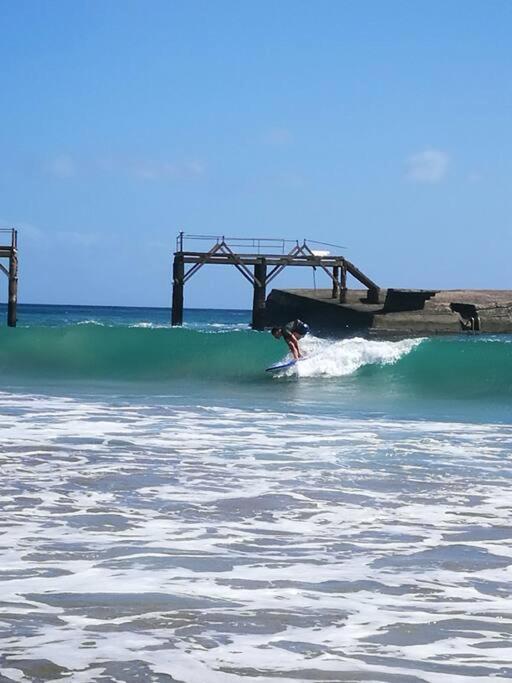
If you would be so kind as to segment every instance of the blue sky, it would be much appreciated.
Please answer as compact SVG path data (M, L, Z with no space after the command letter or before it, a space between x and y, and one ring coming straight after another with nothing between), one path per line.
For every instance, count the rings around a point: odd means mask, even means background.
M171 255L176 232L317 239L346 246L345 255L382 286L512 288L510 276L512 193L512 3L503 0L415 1L227 2L120 1L0 0L0 151L0 224L20 228L20 300L27 302L147 305L169 304ZM186 291L186 306L250 307L250 285L232 269L209 267L192 280ZM311 273L298 268L274 281L275 286L311 286Z

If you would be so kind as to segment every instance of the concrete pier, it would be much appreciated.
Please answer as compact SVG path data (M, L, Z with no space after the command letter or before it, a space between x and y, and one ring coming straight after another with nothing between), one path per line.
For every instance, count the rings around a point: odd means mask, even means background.
M280 325L297 318L307 321L316 333L341 337L359 335L377 338L392 338L468 333L512 333L512 290L427 290L380 289L378 301L369 301L367 290L346 290L343 302L332 298L332 291L303 289L285 290L273 289L267 300L267 325Z

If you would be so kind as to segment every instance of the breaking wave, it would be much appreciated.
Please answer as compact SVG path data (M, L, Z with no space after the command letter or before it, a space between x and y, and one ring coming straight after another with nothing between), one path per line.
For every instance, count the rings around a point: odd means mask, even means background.
M251 380L272 381L263 369L286 356L286 348L282 342L277 342L268 334L248 330L204 332L190 329L104 327L97 325L78 325L58 328L34 328L0 329L0 373L5 382L17 377L26 378L140 381L145 380L163 383L183 378L192 378L202 381L232 381ZM512 394L512 345L504 338L453 338L407 339L399 341L379 341L356 338L334 341L309 337L302 342L307 359L294 369L281 374L276 380L350 379L369 385L404 385L430 391L455 390L459 395Z

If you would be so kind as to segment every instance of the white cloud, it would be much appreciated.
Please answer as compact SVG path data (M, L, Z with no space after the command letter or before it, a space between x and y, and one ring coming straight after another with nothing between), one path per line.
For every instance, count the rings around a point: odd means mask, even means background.
M434 184L442 181L446 176L450 162L450 158L448 154L441 150L430 148L413 155L407 159L406 166L406 178L414 182Z
M101 235L93 232L69 231L56 231L51 237L51 239L57 240L59 243L81 248L89 248L101 243Z
M294 190L299 190L304 188L307 184L306 179L304 175L298 172L292 171L280 174L277 179L278 183L283 187Z
M180 180L190 178L198 177L204 174L205 170L205 166L200 160L189 160L176 162L148 159L130 159L132 160L109 158L103 158L98 161L98 168L108 173L119 173L131 176L141 180L150 181L167 180Z
M51 250L55 246L65 245L82 248L89 248L101 243L104 240L101 234L93 232L87 232L76 230L54 230L44 229L30 223L21 222L14 224L18 231L18 242L22 248L25 246L29 246Z
M0 221L1 227L9 227L16 228L18 232L18 242L22 239L23 244L27 243L32 244L37 244L44 240L44 232L37 226L30 223L18 222L9 223L9 222Z
M289 144L292 140L292 134L288 129L284 128L275 127L267 131L263 136L263 142L268 145L279 146L283 146Z
M125 175L146 181L171 180L180 180L199 177L205 173L205 164L197 159L191 159L179 161L157 160L149 158L125 158L105 157L94 160L82 160L79 165L71 156L63 154L55 157L44 165L44 172L58 179L69 179L75 177L79 169L93 174L98 171L114 175Z
M68 155L59 155L49 162L47 163L45 168L48 173L60 179L66 179L74 177L76 174L77 169L75 161Z

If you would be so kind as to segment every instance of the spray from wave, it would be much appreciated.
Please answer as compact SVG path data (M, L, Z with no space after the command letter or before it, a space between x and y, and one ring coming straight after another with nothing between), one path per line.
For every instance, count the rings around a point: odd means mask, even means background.
M395 363L421 343L421 339L406 339L398 342L384 341L374 341L361 338L355 338L338 341L328 341L312 337L303 340L302 345L306 358L295 367L298 377L340 377L353 374L362 367L368 365L382 365Z

